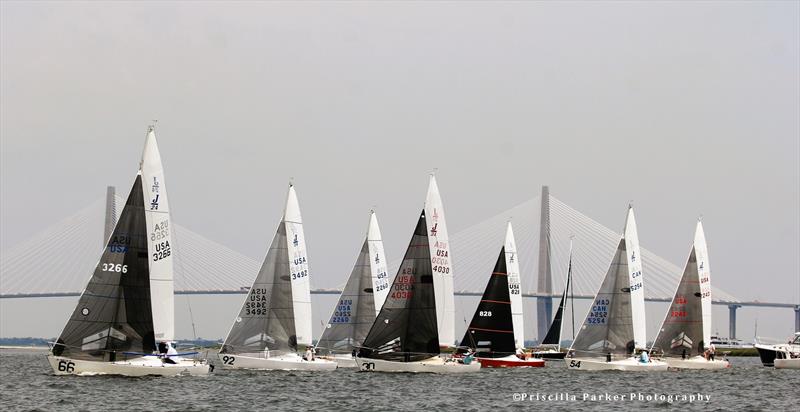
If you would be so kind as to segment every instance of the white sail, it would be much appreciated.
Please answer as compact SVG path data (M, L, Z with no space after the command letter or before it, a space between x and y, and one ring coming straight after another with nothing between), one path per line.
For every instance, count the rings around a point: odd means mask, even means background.
M702 223L698 220L694 240L694 248L697 261L697 268L699 279L701 296L703 341L705 346L708 347L711 337L711 308L712 302L710 276L710 269L707 246Z
M631 315L632 319L634 343L636 349L645 349L647 345L644 290L641 255L636 225L633 208L629 207L625 225L624 236L627 255L631 304Z
M388 277L388 272L381 234L376 215L373 210L370 217L367 238L370 260L370 268L372 281L375 316L377 317L389 291L390 283Z
M505 254L509 293L515 344L517 348L524 348L524 333L523 308L521 292L520 271L519 260L511 223L508 222L505 243Z
M292 302L295 319L296 336L298 345L312 345L312 319L310 289L310 280L306 246L298 200L294 187L290 185L287 197L286 207L284 213L284 222L286 230L292 293Z
M430 239L430 250L431 260L434 277L434 287L439 338L440 345L451 346L455 343L454 329L455 315L453 281L454 274L444 211L435 176L431 175L425 205L425 211L428 234Z
M147 231L148 257L150 272L150 294L155 341L174 341L174 295L173 272L173 255L169 206L163 169L153 127L151 126L147 133L141 164L142 186L144 194Z

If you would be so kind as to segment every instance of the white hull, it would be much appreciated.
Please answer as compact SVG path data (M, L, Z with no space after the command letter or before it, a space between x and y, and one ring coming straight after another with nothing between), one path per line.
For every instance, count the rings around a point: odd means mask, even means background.
M795 358L791 359L774 359L774 365L775 369L800 369L800 358Z
M568 369L581 370L612 370L649 372L650 371L664 371L668 370L668 364L661 361L651 359L649 363L640 363L638 357L634 358L629 358L621 360L616 360L608 362L603 359L583 358L564 358Z
M426 360L413 362L400 362L366 358L357 358L357 362L361 371L378 372L413 373L438 373L442 374L476 372L480 370L481 364L476 360L467 365L453 361L448 362L439 357L433 357Z
M224 354L220 353L218 356L224 368L229 369L247 369L270 370L303 370L307 371L334 370L337 368L337 363L332 361L320 358L319 357L312 361L307 361L297 354L286 354L274 357L265 357L258 354Z
M669 368L680 369L697 369L716 370L730 368L730 363L726 360L722 360L716 359L712 361L710 360L706 360L702 355L686 359L674 358L663 358L662 360L668 364Z
M317 359L321 358L327 360L335 362L338 366L338 368L357 368L358 366L356 358L351 355L335 355L331 356L318 356Z
M188 359L179 359L176 364L163 363L160 358L153 356L141 357L123 361L111 362L104 362L72 359L58 356L48 355L48 360L56 375L78 375L82 376L101 375L118 375L135 377L144 376L168 376L191 375L203 376L208 375L210 368L208 362Z

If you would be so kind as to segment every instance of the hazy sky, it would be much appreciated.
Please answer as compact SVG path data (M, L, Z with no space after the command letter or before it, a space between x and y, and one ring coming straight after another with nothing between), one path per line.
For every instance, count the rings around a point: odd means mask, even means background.
M550 184L553 195L608 226L620 230L628 201L634 199L642 244L682 267L697 216L702 214L712 254L714 283L739 298L799 303L800 297L800 2L439 3L77 2L1 2L0 9L0 250L5 250L87 205L112 184L126 195L134 178L148 122L156 118L174 219L202 235L261 260L282 211L287 181L294 177L303 213L315 287L331 287L343 283L362 241L369 208L377 206L390 261L402 255L423 203L429 171L436 167L452 233L537 195L542 184ZM763 333L781 337L791 331L792 311L768 312L742 308L740 330L749 331L756 315ZM13 334L13 319L4 316L0 335Z

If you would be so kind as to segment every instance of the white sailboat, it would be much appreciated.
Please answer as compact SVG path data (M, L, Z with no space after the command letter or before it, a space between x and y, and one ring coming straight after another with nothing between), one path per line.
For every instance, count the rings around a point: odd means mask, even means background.
M647 356L644 290L641 256L633 209L629 206L624 232L608 271L565 361L569 369L588 370L610 370L643 371L668 370L667 363L651 359Z
M731 367L727 359L718 359L714 356L704 356L711 342L711 297L710 268L706 241L701 221L697 221L693 244L683 274L652 349L654 353L661 353L665 362L672 368L691 369L723 369Z
M314 357L310 349L312 342L310 284L310 276L300 209L294 186L289 185L285 211L262 266L240 309L218 355L224 368L279 370L332 370L337 368L336 362ZM301 356L298 351L307 350L307 356Z
M354 351L361 346L388 294L390 284L381 234L376 214L371 211L367 233L358 258L319 341L316 346L317 353L323 357L337 362L339 367L357 367Z
M477 371L481 368L479 362L463 363L453 358L442 358L440 348L441 336L452 336L453 307L452 272L444 219L435 179L431 177L428 198L419 218L403 260L392 283L387 297L379 313L357 353L357 364L362 371L397 372L460 373ZM431 221L427 220L430 213Z
M454 272L452 264L452 258L443 204L435 177L435 175L431 174L424 209L427 217L426 222L429 239L431 261L433 265L434 281L436 297L436 311L438 326L439 340L441 347L452 347L455 343L455 335L454 331L455 319L454 290L453 286Z
M193 354L180 354L175 350L174 334L173 248L168 200L163 169L153 126L148 129L139 170L121 215L92 276L82 294L74 311L47 359L56 375L85 375L108 374L131 376L159 375L163 376L186 375L207 375L210 369L208 362L184 357Z

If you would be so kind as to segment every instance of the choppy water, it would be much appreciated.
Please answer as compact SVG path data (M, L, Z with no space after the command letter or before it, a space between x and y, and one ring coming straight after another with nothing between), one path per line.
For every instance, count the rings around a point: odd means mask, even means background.
M590 373L566 370L561 362L548 363L546 368L527 369L485 370L475 374L453 375L359 373L351 369L341 369L327 373L226 371L219 368L209 377L148 378L96 377L55 377L52 373L42 351L20 350L0 350L0 410L87 411L131 410L163 411L180 410L349 410L468 411L518 409L568 410L580 411L618 409L633 410L653 408L677 410L694 409L725 411L732 410L795 411L800 403L800 371L763 368L757 358L732 358L733 368L723 371L688 371L640 374L617 372ZM670 403L667 395L710 395L710 402L674 400ZM576 396L575 400L535 400L536 395L543 396ZM658 395L656 399L630 400L631 391L646 396ZM602 400L583 400L584 393L602 395ZM604 394L625 396L625 400L604 400ZM523 392L534 401L517 401Z

